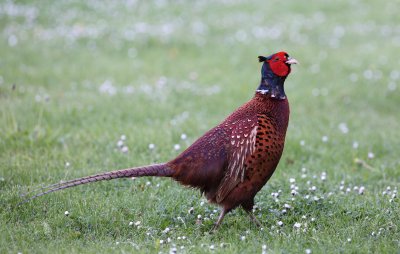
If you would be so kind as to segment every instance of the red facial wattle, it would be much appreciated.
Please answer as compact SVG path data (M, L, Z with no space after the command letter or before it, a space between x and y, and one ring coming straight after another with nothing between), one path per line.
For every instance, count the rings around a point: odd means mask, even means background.
M285 62L288 60L288 56L287 53L283 52L281 52L274 54L268 61L268 62L272 71L275 75L283 77L288 76L291 70L290 65Z
M283 76L281 77L288 76L291 70L289 65L283 62L279 61L277 62L270 62L270 67L274 74L276 74L278 76Z

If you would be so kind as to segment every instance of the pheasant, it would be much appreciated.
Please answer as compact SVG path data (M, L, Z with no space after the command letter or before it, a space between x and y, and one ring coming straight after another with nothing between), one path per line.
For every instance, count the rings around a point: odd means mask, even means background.
M231 114L220 124L207 132L173 160L163 163L102 173L51 185L40 189L41 192L24 200L23 203L43 195L60 190L88 183L119 178L150 176L170 177L184 185L200 189L201 193L211 202L222 207L220 215L213 227L213 231L219 227L225 215L240 205L257 225L261 225L252 212L255 196L266 183L274 172L282 155L289 118L289 105L284 89L284 83L291 70L291 64L297 64L297 61L285 52L279 52L267 57L263 56L258 56L259 62L263 62L261 70L261 80L254 97Z

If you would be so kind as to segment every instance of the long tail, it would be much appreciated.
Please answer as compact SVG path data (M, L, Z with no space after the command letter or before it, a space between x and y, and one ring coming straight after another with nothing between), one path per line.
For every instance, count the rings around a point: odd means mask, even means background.
M31 195L31 196L19 203L19 205L23 204L32 200L38 197L57 191L80 185L95 182L120 178L137 177L147 176L170 177L174 174L174 170L170 168L164 163L160 164L156 164L147 166L125 169L107 172L85 177L80 178L60 183L50 185L33 191L23 196ZM32 194L40 190L40 193L32 195Z

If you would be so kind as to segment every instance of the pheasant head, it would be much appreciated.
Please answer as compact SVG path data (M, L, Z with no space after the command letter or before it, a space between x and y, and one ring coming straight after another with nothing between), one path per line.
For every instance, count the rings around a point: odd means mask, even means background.
M284 91L284 82L286 78L291 72L291 65L298 63L296 59L292 58L285 52L278 52L267 57L261 56L258 57L260 62L264 62L261 71L261 81L259 86L256 92L263 94L268 95L273 98L280 99L285 99L286 95Z

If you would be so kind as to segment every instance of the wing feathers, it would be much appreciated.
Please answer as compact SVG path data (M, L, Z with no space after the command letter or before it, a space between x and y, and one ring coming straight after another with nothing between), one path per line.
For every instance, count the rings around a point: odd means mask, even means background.
M253 116L255 117L239 121L234 123L235 127L232 132L231 137L231 155L229 158L229 162L227 172L220 185L218 189L216 198L217 202L222 201L231 190L239 183L244 181L245 173L246 168L245 163L248 157L252 155L255 151L258 122L257 116Z

